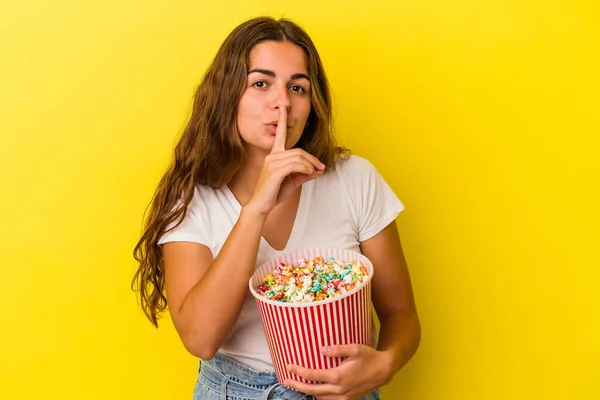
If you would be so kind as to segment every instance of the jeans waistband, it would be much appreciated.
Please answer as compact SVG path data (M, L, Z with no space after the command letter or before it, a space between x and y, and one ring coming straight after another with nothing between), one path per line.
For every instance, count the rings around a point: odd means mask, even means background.
M217 354L210 360L201 360L199 375L199 381L216 392L220 393L224 400L227 396L238 397L244 399L255 399L259 400L266 399L298 400L309 399L313 397L302 393L294 391L285 387L278 382L274 372L266 371L255 371L229 358Z

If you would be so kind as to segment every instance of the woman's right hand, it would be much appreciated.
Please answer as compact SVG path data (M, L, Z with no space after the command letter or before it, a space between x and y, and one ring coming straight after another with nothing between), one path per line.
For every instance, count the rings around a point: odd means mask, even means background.
M286 107L280 107L277 128L274 142L271 152L266 158L255 188L245 207L253 210L263 215L269 214L273 208L291 195L295 189L307 182L320 176L324 173L325 167L316 157L299 148L286 150L285 146L287 134L287 111Z

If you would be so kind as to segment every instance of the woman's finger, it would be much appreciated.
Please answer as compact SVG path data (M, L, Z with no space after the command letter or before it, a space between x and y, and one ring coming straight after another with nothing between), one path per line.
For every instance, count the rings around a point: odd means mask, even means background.
M340 388L338 386L330 384L310 384L288 379L283 382L284 386L291 388L302 393L305 393L310 395L314 395L320 398L319 396L335 395L340 392Z
M297 160L281 163L283 164L275 169L282 179L292 174L297 173L311 175L315 173L315 169L313 165L304 160Z
M298 148L296 149L288 150L283 152L273 153L269 156L269 162L278 161L294 158L294 159L298 159L300 157L306 160L313 165L315 169L321 170L325 170L325 165L322 163L315 157L302 149Z
M271 154L276 153L283 152L286 150L285 147L287 136L287 111L286 107L279 106L279 114L276 131L275 138L271 152Z

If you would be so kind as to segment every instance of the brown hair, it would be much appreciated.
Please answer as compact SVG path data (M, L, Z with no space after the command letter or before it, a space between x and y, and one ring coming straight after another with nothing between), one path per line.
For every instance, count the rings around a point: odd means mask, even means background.
M134 250L134 258L140 263L132 282L132 289L138 290L143 312L157 328L159 315L167 308L167 300L163 290L165 281L161 248L158 244L160 237L180 224L191 201L196 185L207 185L214 188L220 188L229 183L241 165L244 154L242 143L236 124L237 106L246 86L250 51L256 45L265 41L289 42L302 48L307 56L307 68L311 84L311 108L307 126L296 146L317 157L329 169L333 169L338 160L347 156L347 150L337 146L332 130L331 96L327 79L318 53L308 34L296 24L288 20L259 17L245 22L234 29L222 44L196 91L191 116L175 148L173 160L161 180L150 204L142 235Z

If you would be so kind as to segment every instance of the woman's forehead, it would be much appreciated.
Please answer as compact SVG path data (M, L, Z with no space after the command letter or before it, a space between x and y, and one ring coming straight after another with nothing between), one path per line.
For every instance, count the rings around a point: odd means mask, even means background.
M303 49L297 45L287 42L280 42L266 41L258 44L251 49L249 60L249 69L264 69L282 73L288 73L292 74L301 73L307 73L307 58Z

